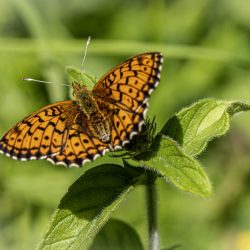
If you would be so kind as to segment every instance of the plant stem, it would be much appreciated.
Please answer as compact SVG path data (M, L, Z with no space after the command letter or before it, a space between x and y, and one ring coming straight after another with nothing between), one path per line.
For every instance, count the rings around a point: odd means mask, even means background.
M159 242L157 226L157 207L156 200L157 198L155 181L156 179L156 175L148 170L148 182L146 188L147 204L147 208L148 228L148 233L149 237L148 242L148 250L158 250Z

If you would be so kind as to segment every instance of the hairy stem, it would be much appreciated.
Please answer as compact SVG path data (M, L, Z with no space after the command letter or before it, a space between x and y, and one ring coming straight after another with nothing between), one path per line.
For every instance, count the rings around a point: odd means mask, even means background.
M157 206L156 202L157 198L155 180L156 180L156 176L153 172L148 172L148 183L146 187L147 204L147 208L148 228L148 233L149 237L148 242L148 250L158 250L159 245L159 241L157 225Z

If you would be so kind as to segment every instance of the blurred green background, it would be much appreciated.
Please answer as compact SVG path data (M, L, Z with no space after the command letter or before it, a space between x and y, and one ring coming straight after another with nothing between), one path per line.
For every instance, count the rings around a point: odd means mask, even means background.
M50 84L42 84L23 82L22 78L27 77L56 82L66 82L65 66L73 65L80 68L87 35L91 35L92 39L84 66L84 70L98 77L128 57L147 51L160 51L164 53L165 61L160 85L150 99L149 117L156 116L157 126L159 130L170 116L182 108L201 98L210 97L227 100L250 100L250 0L150 0L146 1L98 0L0 0L0 136L10 127L33 111L49 103L67 99L69 91L66 87ZM180 249L201 250L245 250L250 248L250 114L247 113L234 119L229 134L210 143L200 159L213 183L215 195L210 199L202 199L183 193L160 179L157 183L159 190L158 196L160 241L162 248L177 244L181 245ZM87 169L101 163L114 161L114 158L105 157L80 169L69 169L52 165L47 161L18 162L1 155L0 160L0 249L34 249L45 230L51 216L69 185ZM114 216L133 225L146 246L147 234L144 188L138 188L128 200L115 212Z

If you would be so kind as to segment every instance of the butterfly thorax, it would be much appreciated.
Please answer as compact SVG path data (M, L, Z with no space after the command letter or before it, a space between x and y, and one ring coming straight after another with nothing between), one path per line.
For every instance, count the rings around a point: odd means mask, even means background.
M81 85L78 83L72 83L73 91L73 96L74 98L77 102L79 106L81 111L83 112L85 117L86 117L82 122L87 124L87 127L92 134L96 137L98 137L101 141L105 142L109 142L111 138L110 133L111 135L111 131L110 124L108 117L101 110L101 108L98 103L92 91L88 90L85 86Z

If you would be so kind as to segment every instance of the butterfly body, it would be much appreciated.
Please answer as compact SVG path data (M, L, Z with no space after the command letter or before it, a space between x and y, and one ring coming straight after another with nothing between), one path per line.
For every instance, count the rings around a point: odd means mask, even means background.
M79 109L82 113L82 117L81 119L83 123L82 125L83 129L84 127L94 136L98 138L103 142L110 142L111 136L110 137L111 132L109 115L104 114L101 110L100 106L104 107L105 105L104 103L100 102L98 102L93 92L89 90L84 86L74 82L73 84L72 82L73 91L73 95L79 106ZM107 104L106 107L106 113L109 113Z
M40 109L22 120L5 133L0 142L0 152L11 158L24 161L35 159L45 159L55 164L59 164L71 167L84 165L88 161L95 160L98 156L102 156L108 151L121 148L126 144L130 142L132 138L140 132L144 123L146 114L148 107L148 99L150 95L157 86L160 79L160 73L163 61L163 57L161 53L157 52L150 52L135 56L125 61L112 69L101 78L96 84L92 90L88 90L86 87L77 83L72 83L74 100L63 101L48 105Z

